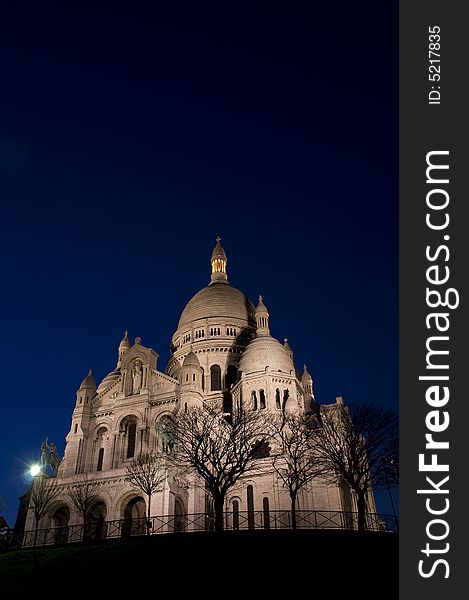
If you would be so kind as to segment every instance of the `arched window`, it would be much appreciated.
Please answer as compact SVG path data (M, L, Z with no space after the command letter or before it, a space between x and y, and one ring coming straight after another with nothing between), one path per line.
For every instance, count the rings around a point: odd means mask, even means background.
M185 510L182 501L178 498L175 499L174 518L174 533L184 532L186 528L186 523Z
M289 397L289 390L287 389L285 389L283 393L283 398L282 409L284 410Z
M52 521L54 528L54 542L58 544L66 543L68 540L69 529L68 524L70 516L70 513L68 508L64 506L60 508L53 514Z
M233 518L233 529L238 531L239 527L239 501L237 500L233 500L232 506Z
M226 379L226 387L230 390L231 386L235 384L237 379L237 367L234 365L228 365Z
M280 392L279 388L277 388L275 394L276 409L281 409Z
M250 529L254 529L255 524L254 519L254 501L253 486L248 484L247 489L247 498L248 520L248 528Z
M97 471L102 471L103 465L104 452L104 448L100 448L98 454Z
M211 389L212 391L221 390L221 369L219 365L216 364L211 366L210 370L211 380Z
M266 404L265 393L263 389L260 389L259 392L259 407L260 409L264 409L266 408Z
M127 447L126 458L133 458L135 454L136 436L136 429L137 425L135 421L132 421L128 423L126 432L127 436Z
M263 501L263 512L264 528L266 529L270 529L270 515L269 502L269 498L264 496Z
M257 396L255 391L253 390L251 393L251 406L252 410L257 410Z

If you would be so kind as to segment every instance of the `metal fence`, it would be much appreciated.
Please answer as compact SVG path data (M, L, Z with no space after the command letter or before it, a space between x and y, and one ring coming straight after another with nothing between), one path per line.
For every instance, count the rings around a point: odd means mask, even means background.
M147 535L147 520L143 518L106 521L91 521L86 528L82 524L27 531L23 535L23 547L60 545L64 544ZM292 529L292 511L241 511L224 513L224 531L245 530L271 530ZM151 517L148 529L150 535L215 530L215 514L205 513L185 515L181 514ZM312 511L298 510L296 514L296 529L310 530L315 529L358 530L358 515L354 512L330 511ZM366 513L366 531L398 532L398 518L391 515L383 515L375 513Z

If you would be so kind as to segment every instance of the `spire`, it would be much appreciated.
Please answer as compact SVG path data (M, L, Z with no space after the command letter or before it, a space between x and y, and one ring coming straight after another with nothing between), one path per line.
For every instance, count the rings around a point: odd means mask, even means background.
M263 302L263 299L261 295L259 295L259 300L255 315L256 316L257 330L257 336L266 336L270 335L269 324L269 314L267 308Z
M117 368L120 368L122 361L123 356L126 351L130 348L130 342L128 338L128 332L126 329L124 336L124 337L121 341L118 348L118 357Z
M216 239L216 245L212 252L211 261L211 283L226 283L228 282L226 270L227 258L224 250L220 243L222 239L218 236Z
M289 343L287 338L284 338L284 347L285 351L289 354L290 357L293 361L293 352L291 347Z

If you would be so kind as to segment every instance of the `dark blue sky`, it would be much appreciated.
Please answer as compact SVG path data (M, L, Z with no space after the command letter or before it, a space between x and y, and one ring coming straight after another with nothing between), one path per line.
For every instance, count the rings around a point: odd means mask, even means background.
M0 102L0 192L2 212L1 259L2 369L0 443L0 490L8 523L14 525L18 497L28 484L24 474L46 435L63 451L77 388L91 366L98 382L115 366L117 346L125 329L159 352L159 369L164 370L179 314L190 298L210 280L210 254L218 234L227 253L229 281L255 302L261 292L270 312L271 333L280 340L288 336L298 366L308 363L319 402L329 403L342 394L346 402L367 401L398 408L398 163L397 6L392 3L336 3L325 6L306 2L282 5L238 4L171 3L174 13L164 9L96 9L4 16L0 28L2 75ZM391 512L383 494L380 509Z

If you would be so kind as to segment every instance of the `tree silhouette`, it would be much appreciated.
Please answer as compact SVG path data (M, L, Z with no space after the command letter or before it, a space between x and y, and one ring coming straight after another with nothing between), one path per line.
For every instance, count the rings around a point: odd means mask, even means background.
M274 469L282 481L284 486L288 490L291 501L292 529L296 529L297 524L296 515L296 509L298 494L305 485L313 479L322 475L326 472L325 466L315 451L315 431L317 424L315 417L310 415L303 415L285 414L280 417L273 415L269 424L275 450L271 454L272 464Z
M178 412L176 439L176 453L179 460L186 465L187 469L194 472L200 476L213 500L215 515L215 531L221 531L224 527L224 504L227 493L237 482L241 476L251 471L254 467L259 449L259 444L265 437L265 425L256 412L250 411L239 411L230 416L230 423L226 419L226 415L204 406Z
M147 535L150 535L151 519L151 499L153 494L160 489L166 478L166 460L163 455L150 452L143 452L136 456L126 468L126 480L129 481L134 488L142 492L148 496L146 527Z
M329 476L339 482L344 481L356 495L358 519L358 529L362 532L366 527L366 500L371 487L378 488L387 485L386 474L383 466L396 456L396 450L398 446L398 419L393 411L368 404L359 404L348 407L341 402L332 408L322 407L320 414L320 425L315 430L315 446L317 454L327 470Z
M95 492L94 493L96 483L89 481L86 475L76 480L68 492L68 495L77 512L83 520L83 540L87 540L89 536L89 519L91 510L99 499Z
M60 494L60 489L56 482L55 478L50 478L44 474L40 474L35 477L31 486L30 501L32 504L32 508L35 521L35 527L33 547L36 548L39 524L40 520L44 517Z

